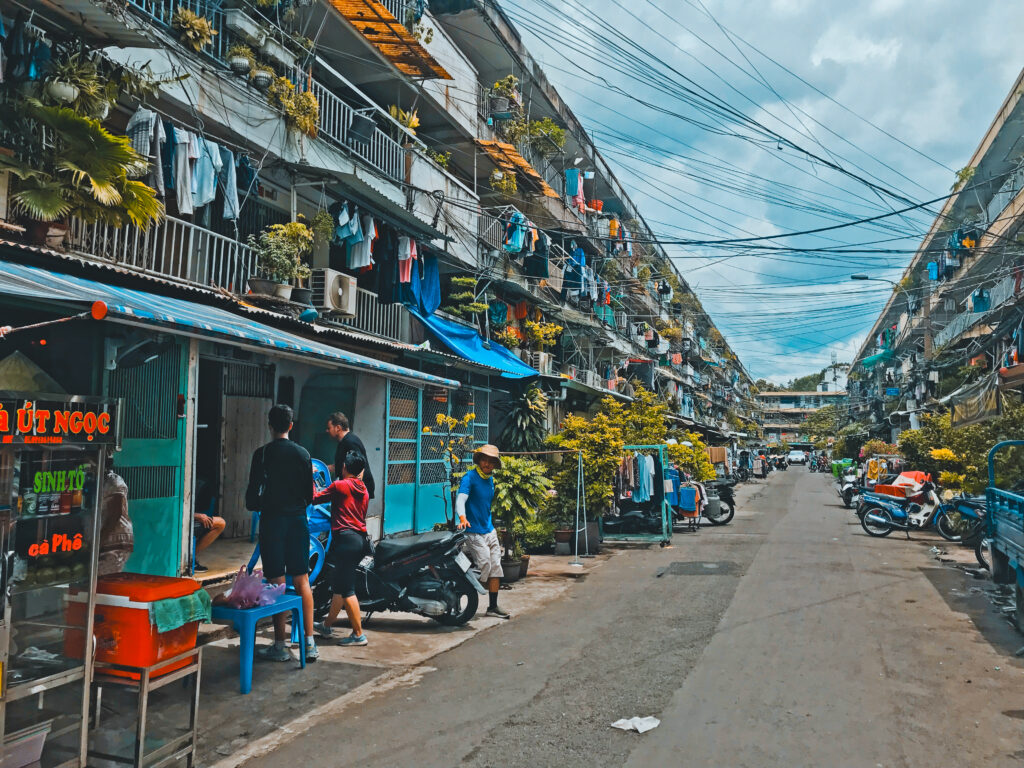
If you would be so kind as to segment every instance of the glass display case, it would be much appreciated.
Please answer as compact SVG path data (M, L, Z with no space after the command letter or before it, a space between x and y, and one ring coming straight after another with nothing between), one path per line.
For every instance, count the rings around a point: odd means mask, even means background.
M84 765L91 665L93 606L100 532L99 501L107 449L115 446L117 439L116 405L90 398L37 399L25 394L0 393L0 587L4 596L0 630L0 713L3 725L4 765L40 764L43 768Z

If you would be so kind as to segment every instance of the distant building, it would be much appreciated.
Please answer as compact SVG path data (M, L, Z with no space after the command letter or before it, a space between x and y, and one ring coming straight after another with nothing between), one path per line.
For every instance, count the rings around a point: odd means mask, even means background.
M826 378L817 391L788 391L762 392L757 395L763 413L763 431L766 444L770 446L786 442L793 447L810 447L812 443L811 436L804 431L803 422L813 412L827 405L836 405L844 410L849 396L846 391L826 391L821 387L830 387L836 382ZM845 371L842 380L845 385Z

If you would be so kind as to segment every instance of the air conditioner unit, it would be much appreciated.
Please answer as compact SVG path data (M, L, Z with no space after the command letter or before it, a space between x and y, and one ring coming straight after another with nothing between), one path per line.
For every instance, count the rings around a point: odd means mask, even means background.
M336 315L348 317L354 317L357 313L357 279L337 271L325 268L313 270L311 280L312 297L313 305L317 308Z
M602 381L596 372L591 370L586 370L582 372L582 382L587 385L594 388L602 388Z
M551 374L553 362L551 353L545 352L533 352L529 364L541 374Z

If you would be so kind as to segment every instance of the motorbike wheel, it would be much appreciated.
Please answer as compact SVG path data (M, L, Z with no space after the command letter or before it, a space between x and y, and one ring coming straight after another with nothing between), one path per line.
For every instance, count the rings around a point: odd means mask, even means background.
M937 532L946 540L952 542L960 542L963 538L961 534L955 531L952 522L946 512L942 511L936 515L934 522L934 526Z
M884 537L889 535L894 530L890 513L886 510L880 507L870 507L866 509L861 521L862 528L869 536L876 537ZM877 522L869 519L869 515L874 515L888 522Z
M461 626L465 624L476 614L479 603L479 594L471 586L464 584L459 584L455 591L456 602L455 606L449 606L448 612L441 616L433 617L439 623L446 626Z
M719 506L720 514L716 517L704 514L710 524L714 526L719 526L728 524L733 519L735 512L734 504L722 501Z
M991 572L991 565L988 558L988 545L989 539L984 536L979 536L975 548L975 553L977 561L980 565Z
M853 507L852 501L853 499L853 488L846 488L842 494L842 498L845 508L849 509Z

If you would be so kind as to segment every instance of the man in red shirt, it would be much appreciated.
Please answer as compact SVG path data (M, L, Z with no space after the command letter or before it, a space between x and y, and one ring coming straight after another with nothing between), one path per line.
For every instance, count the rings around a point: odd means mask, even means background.
M362 479L366 464L365 456L353 450L345 455L340 478L314 496L313 504L329 501L331 505L332 542L328 556L333 566L331 589L333 594L329 612L323 623L315 624L314 629L323 638L333 638L333 625L344 607L353 632L339 641L341 646L366 646L368 641L362 630L359 604L355 590L356 569L367 550L366 514L369 500L369 493Z

